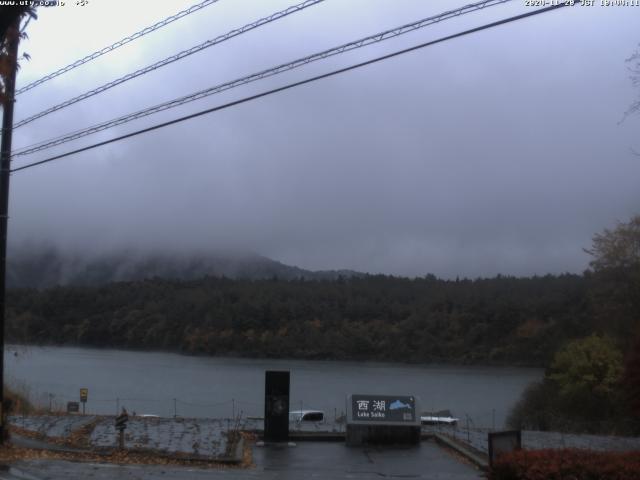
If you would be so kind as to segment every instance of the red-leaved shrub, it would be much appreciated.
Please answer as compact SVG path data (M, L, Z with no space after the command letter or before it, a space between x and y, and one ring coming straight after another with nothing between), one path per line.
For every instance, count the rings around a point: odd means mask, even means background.
M640 452L597 452L589 450L569 449L559 450L521 450L502 455L498 458L489 474L489 479L494 480L640 480Z

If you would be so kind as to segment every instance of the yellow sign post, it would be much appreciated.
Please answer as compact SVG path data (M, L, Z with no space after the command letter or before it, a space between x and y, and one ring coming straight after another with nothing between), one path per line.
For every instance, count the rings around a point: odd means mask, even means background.
M83 416L85 413L85 405L87 401L88 397L88 388L80 388L80 401L82 402L83 410Z

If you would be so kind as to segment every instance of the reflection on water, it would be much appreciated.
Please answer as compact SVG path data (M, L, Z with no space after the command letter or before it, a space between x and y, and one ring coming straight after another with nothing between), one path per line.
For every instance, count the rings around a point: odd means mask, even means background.
M187 417L229 417L242 411L244 416L260 416L263 412L264 370L271 369L291 370L291 409L311 408L324 410L330 419L344 411L346 394L355 393L404 394L418 396L422 402L422 410L449 409L463 420L468 414L476 426L501 426L509 409L516 401L527 384L542 377L543 370L521 368L391 364L385 363L219 358L186 356L170 353L60 347L38 347L8 346L5 355L5 374L9 384L26 391L42 406L65 406L67 401L79 401L79 388L89 388L87 413L114 414L118 407L125 406L131 412L169 416L176 414Z

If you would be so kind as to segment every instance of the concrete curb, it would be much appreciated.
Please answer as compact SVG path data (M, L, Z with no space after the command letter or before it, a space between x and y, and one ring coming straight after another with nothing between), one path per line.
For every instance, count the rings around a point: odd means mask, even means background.
M38 478L26 473L12 465L0 465L0 478L3 480L42 480Z
M289 440L294 441L325 441L329 442L334 441L345 441L346 436L345 433L335 432L297 432L289 434Z
M67 446L47 441L43 439L37 439L26 437L13 433L12 432L10 443L18 447L36 450L45 450L66 453L93 453L89 449Z
M466 458L478 467L486 472L489 468L488 458L473 450L469 447L445 435L438 433L433 433L429 435L439 444L447 448L450 448Z
M346 432L339 432L321 431L315 432L311 431L307 432L301 431L289 432L288 439L290 441L321 441L334 442L345 441L346 437ZM245 430L245 432L255 434L259 439L264 440L264 430Z

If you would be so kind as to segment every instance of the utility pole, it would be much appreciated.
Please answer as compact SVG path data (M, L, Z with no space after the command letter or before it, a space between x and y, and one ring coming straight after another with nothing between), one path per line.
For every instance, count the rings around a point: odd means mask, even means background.
M4 406L5 402L4 387L4 350L6 283L6 266L7 232L10 175L11 149L15 87L19 34L20 16L16 16L15 20L6 33L7 49L9 64L9 72L5 79L5 96L3 104L3 114L0 150L0 444L3 444L6 433Z

